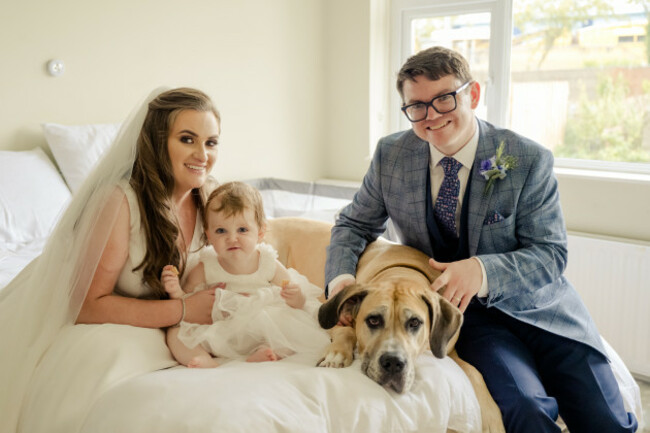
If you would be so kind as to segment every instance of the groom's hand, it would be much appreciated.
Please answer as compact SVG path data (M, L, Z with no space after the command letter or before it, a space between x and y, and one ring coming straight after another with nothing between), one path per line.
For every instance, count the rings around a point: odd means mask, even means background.
M335 286L330 288L330 290L328 294L328 298L331 298L335 296L335 295L346 287L355 283L355 278L353 277L348 277L350 278L345 278L339 282Z
M333 287L331 287L328 295L328 299L332 298L338 293L346 287L355 283L356 281L354 277L350 277L348 278L344 278L340 281ZM339 326L352 326L353 323L353 319L349 313L345 313L347 309L343 308L340 315L339 320L337 324Z
M429 259L429 265L436 270L440 271L441 275L431 284L431 288L435 291L439 292L444 287L444 291L440 292L442 296L455 306L459 308L461 312L465 311L470 301L480 291L483 276L481 266L475 258L446 263L438 262L433 259Z

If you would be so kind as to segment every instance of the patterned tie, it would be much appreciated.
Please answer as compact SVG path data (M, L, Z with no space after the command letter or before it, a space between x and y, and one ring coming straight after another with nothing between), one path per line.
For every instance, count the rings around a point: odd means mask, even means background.
M457 176L458 172L462 166L460 162L450 157L444 157L440 162L444 170L444 178L439 191L434 207L434 215L443 234L447 237L457 238L456 221L456 211L460 187L460 181Z

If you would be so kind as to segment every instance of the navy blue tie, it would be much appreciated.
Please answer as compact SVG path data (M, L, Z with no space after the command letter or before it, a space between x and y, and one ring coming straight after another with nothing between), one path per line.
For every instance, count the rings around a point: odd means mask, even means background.
M440 162L444 171L444 178L439 191L434 207L434 216L444 236L448 238L457 238L456 217L456 211L460 187L460 181L458 178L458 172L463 165L452 157L444 157Z

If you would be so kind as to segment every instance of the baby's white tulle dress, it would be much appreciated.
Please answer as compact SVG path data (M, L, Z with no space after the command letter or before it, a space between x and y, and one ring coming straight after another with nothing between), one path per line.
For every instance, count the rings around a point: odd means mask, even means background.
M257 246L260 256L258 270L252 274L240 275L229 274L219 263L216 252L210 247L201 250L200 259L204 267L206 286L218 283L226 283L226 289L217 289L212 314L213 324L205 325L182 322L178 337L189 348L200 345L215 356L233 359L243 359L261 347L269 347L280 357L290 356L295 353L306 354L322 354L330 341L329 336L318 324L316 316L320 303L317 298L323 290L312 284L303 276L293 269L289 269L291 283L298 284L306 299L303 309L291 308L280 295L281 288L271 283L276 271L277 252L268 244L262 243Z

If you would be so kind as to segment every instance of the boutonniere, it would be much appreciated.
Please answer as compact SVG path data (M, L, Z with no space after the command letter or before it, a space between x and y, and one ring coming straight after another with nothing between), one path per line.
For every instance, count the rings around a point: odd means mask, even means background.
M492 157L481 162L480 169L480 173L487 181L484 191L484 195L487 195L493 186L494 182L498 179L505 179L508 170L514 169L517 165L517 158L511 155L503 155L505 144L506 143L502 141L497 149L496 154Z

